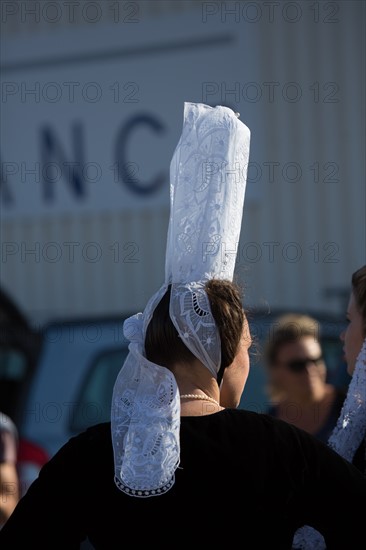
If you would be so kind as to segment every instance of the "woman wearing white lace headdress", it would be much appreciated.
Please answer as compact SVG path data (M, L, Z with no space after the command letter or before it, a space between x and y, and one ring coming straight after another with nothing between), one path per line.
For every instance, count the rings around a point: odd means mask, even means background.
M344 343L344 351L348 372L352 378L342 410L336 426L329 440L329 446L343 457L357 466L366 477L366 264L352 275L352 288L347 311L348 327L339 335ZM294 541L294 548L312 550L322 550L326 548L326 544L321 534L311 528L306 526L296 533ZM366 545L366 531L364 541Z
M0 533L0 548L74 549L87 535L95 548L106 550L132 545L140 547L170 548L179 544L190 547L230 547L239 543L251 549L290 548L295 530L305 523L310 523L322 531L330 548L358 547L362 533L357 515L366 496L366 482L356 468L306 433L269 416L236 409L248 375L250 335L238 289L232 282L241 225L249 150L250 132L230 108L185 102L183 131L171 162L170 182L171 210L167 242L165 282L140 313L125 321L124 331L129 341L129 354L116 380L113 393L111 422L98 425L71 439L45 466ZM346 511L339 513L343 501L349 502ZM337 478L336 492L332 481Z

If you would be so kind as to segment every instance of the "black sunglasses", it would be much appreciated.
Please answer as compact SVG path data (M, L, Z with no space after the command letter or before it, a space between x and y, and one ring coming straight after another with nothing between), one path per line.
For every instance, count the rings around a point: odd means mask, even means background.
M293 372L301 372L305 369L308 364L312 363L316 365L317 365L323 361L323 356L320 356L316 358L309 358L309 357L302 359L296 359L289 361L286 363L286 367Z

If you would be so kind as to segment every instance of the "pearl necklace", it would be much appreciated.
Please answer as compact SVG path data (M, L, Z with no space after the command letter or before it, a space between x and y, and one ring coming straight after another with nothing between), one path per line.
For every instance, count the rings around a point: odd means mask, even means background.
M206 395L196 394L183 394L185 395L180 395L180 399L194 399L208 401L212 402L218 406L220 407L220 406L219 402L212 398Z

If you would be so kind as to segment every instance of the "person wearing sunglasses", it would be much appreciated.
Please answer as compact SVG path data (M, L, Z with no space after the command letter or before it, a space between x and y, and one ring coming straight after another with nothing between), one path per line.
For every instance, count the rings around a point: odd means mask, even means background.
M322 354L321 346L319 342L319 325L317 321L309 316L298 314L288 314L279 318L273 327L266 346L265 359L268 375L268 391L272 404L268 412L272 416L288 422L304 430L326 443L336 423L344 401L345 393L326 382L326 367Z

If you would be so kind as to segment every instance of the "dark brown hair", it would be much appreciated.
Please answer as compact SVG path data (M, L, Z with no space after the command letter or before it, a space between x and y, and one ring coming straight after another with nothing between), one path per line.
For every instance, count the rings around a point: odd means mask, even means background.
M364 333L366 336L366 265L357 270L352 276L352 289L354 297L358 308L361 314L363 319L363 323Z
M265 359L268 365L272 365L276 362L279 350L284 345L298 341L301 337L312 337L317 340L319 340L320 325L315 319L309 316L301 314L287 314L278 318L273 326L265 348Z
M209 300L212 313L219 331L221 342L221 363L217 381L220 382L225 368L232 363L236 355L243 330L245 317L243 309L239 287L230 281L215 279L211 279L206 283L205 287ZM147 328L145 340L145 353L148 360L169 368L177 361L190 363L195 357L182 341L170 318L169 309L171 286L169 286L165 294L155 309L151 320Z

